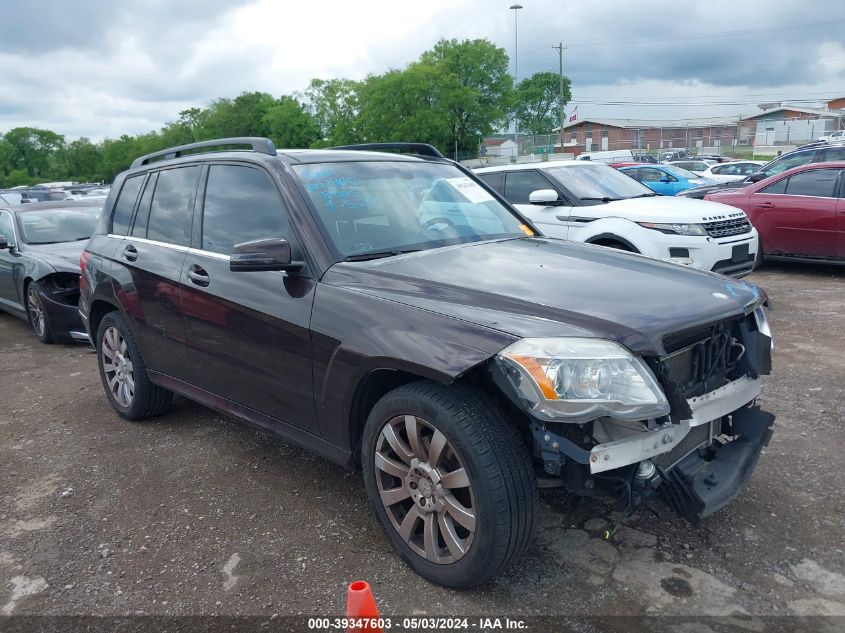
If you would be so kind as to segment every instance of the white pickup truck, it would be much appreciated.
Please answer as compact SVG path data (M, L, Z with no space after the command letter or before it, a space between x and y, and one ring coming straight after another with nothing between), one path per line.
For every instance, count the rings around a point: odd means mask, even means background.
M845 140L845 130L839 130L835 131L828 135L819 137L817 140L826 142L833 141L840 141Z
M500 193L548 236L612 247L705 270L741 277L754 270L758 247L758 235L743 211L727 205L701 200L660 196L638 182L607 165L596 162L562 161L521 164L475 169L481 180Z

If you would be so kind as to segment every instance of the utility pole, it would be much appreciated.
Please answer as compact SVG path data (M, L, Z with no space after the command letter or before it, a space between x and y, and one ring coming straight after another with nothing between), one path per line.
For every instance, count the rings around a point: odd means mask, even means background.
M524 7L521 4L515 3L508 8L514 11L515 27L514 68L514 82L515 88L518 83L518 11ZM519 152L518 131L518 118L514 116L514 143L517 145L516 152L517 156Z
M564 107L564 86L563 63L563 51L567 48L560 42L558 46L551 47L559 51L559 68L560 90L559 99L560 121L560 153L563 153L564 141L564 124L565 120Z

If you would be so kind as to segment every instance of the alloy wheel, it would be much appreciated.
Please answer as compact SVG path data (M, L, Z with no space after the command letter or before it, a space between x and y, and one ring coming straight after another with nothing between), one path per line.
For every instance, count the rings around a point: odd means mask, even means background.
M46 322L43 307L36 287L31 283L27 292L27 309L32 327L39 338L43 338L46 330Z
M461 458L442 432L423 419L412 415L396 416L386 423L380 432L375 446L374 465L379 495L391 523L408 546L427 561L439 564L453 564L468 552L476 531L476 516L471 483Z
M114 399L120 406L127 408L131 406L134 396L135 383L134 379L133 364L129 355L126 342L119 330L115 327L108 327L104 333L101 346L102 350L101 357L102 366L108 387Z

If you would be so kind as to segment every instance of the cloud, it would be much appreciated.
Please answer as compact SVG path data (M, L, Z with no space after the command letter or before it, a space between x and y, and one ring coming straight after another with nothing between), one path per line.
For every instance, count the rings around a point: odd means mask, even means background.
M558 57L552 46L564 41L564 71L573 81L573 100L581 102L582 115L655 118L732 115L754 110L754 100L769 101L785 97L836 96L845 77L845 48L840 37L845 27L845 5L831 3L815 13L799 0L764 1L692 0L683 4L666 0L562 2L558 0L525 0L517 16L508 8L513 0L426 0L425 4L394 0L282 2L275 0L136 0L130 4L100 0L31 0L0 3L0 132L19 125L46 127L67 135L98 138L148 131L177 118L180 110L251 89L278 95L303 90L312 77L360 77L407 65L442 38L488 38L514 54L514 18L518 19L520 78L541 70L558 71ZM606 101L712 101L715 94L738 104L727 106L610 106Z

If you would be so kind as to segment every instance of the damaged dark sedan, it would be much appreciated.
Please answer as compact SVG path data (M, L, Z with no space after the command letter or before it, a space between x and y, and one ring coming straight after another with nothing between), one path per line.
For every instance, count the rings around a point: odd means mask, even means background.
M29 322L36 336L44 343L63 342L88 342L88 337L78 312L80 268L79 259L85 243L93 232L102 207L89 203L47 202L22 205L0 206L0 308Z
M754 285L630 253L545 237L496 192L431 147L416 144L277 151L268 139L230 139L197 143L141 157L116 180L97 229L83 255L80 309L98 353L98 367L107 400L123 419L141 420L165 413L177 393L281 435L342 464L360 468L374 511L395 551L419 574L439 584L464 588L493 578L527 549L534 529L539 487L560 486L577 495L611 495L622 516L650 497L662 496L677 513L695 522L722 508L743 490L771 433L774 418L754 403L771 365L771 336L765 312L768 297ZM372 149L404 150L418 155L398 155Z

